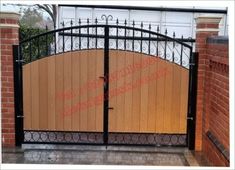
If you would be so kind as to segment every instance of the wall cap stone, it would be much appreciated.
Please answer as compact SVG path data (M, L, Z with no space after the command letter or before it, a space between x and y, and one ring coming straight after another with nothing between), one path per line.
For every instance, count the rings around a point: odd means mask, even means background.
M219 29L215 28L199 28L201 29L196 29L196 32L219 32Z
M19 20L20 16L20 14L12 12L0 12L0 19L10 19ZM0 23L0 28L19 28L19 25L17 24L1 23Z
M19 25L15 24L1 24L0 22L0 28L19 28Z
M9 19L14 19L19 20L20 16L20 14L19 13L11 12L0 12L0 19L6 18Z
M211 24L211 23L215 24L219 24L222 18L222 16L217 16L203 15L204 16L200 16L196 18L195 19L195 20L197 24L202 23L207 23Z

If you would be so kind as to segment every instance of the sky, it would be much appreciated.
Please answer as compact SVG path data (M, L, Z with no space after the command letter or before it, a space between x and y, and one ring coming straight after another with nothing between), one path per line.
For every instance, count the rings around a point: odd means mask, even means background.
M0 6L0 11L9 12L13 12L20 13L20 8L25 9L23 8L27 8L27 6L24 6L20 7L16 5L12 4L14 5L8 5L10 4L6 5L5 3L1 3ZM42 12L42 13L45 18L49 17L49 16L46 12ZM27 5L26 3L25 5Z

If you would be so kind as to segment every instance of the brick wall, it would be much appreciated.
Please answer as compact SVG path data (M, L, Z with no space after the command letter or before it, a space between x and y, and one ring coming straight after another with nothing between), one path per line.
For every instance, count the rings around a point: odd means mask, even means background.
M202 120L204 106L203 108L204 99L205 75L206 68L208 67L208 60L206 56L206 52L207 48L206 43L207 38L211 36L218 35L218 26L221 19L222 18L208 17L198 17L196 20L197 25L196 30L196 52L199 52L198 76L197 92L197 96L196 117L196 128L195 145L195 149L199 151L200 150L202 149Z
M197 104L196 119L196 132L195 149L202 151L211 163L216 166L229 166L229 86L228 67L229 69L228 60L228 40L223 37L218 37L218 25L220 21L220 18L206 17L200 17L196 20L197 22L196 45L196 51L199 52L198 79Z
M202 150L210 161L217 166L229 166L229 103L229 76L228 53L228 40L222 37L211 37L207 39L207 45L206 43L207 50L206 52L208 61L206 70L205 75L205 88L204 113L203 117L202 146Z
M18 44L18 23L19 15L14 13L10 13L2 12L0 14L0 39L1 49L0 53L1 57L1 113L2 135L2 142L3 146L14 146L15 144L15 123L14 98L14 89L13 66L13 56L12 45L14 44Z

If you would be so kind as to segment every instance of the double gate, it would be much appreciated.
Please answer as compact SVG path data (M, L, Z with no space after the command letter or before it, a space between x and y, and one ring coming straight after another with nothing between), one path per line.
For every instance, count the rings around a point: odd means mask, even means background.
M106 20L106 24L98 24L97 19L91 26L88 19L86 26L80 23L74 27L72 21L70 26L61 28L53 31L49 31L20 42L20 46L14 46L15 99L16 119L16 136L17 144L28 143L95 144L118 144L166 146L189 146L190 150L194 148L196 88L197 56L192 51L192 47L179 39L167 36L167 30L164 35L159 33L159 26L154 32L150 24L148 30L143 28L143 23L136 24L133 22L132 26L127 26L126 20L122 25L118 21L113 25L108 24L109 17L101 16Z

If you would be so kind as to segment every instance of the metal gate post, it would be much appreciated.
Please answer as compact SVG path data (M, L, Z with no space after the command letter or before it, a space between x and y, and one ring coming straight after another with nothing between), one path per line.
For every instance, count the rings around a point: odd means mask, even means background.
M22 76L22 65L23 59L22 61L22 56L19 50L19 45L13 45L13 58L14 76L14 93L15 111L15 137L16 143L15 141L16 146L21 146L22 143L24 139L23 126L23 95Z
M105 32L104 49L104 103L103 110L104 108L103 130L104 134L103 135L103 140L105 145L109 144L108 143L108 118L109 100L109 27L107 24L105 27Z
M197 89L197 80L198 62L198 53L192 53L189 64L189 79L188 102L188 106L187 125L187 142L189 150L194 150L195 148L195 135L196 117L196 107Z

